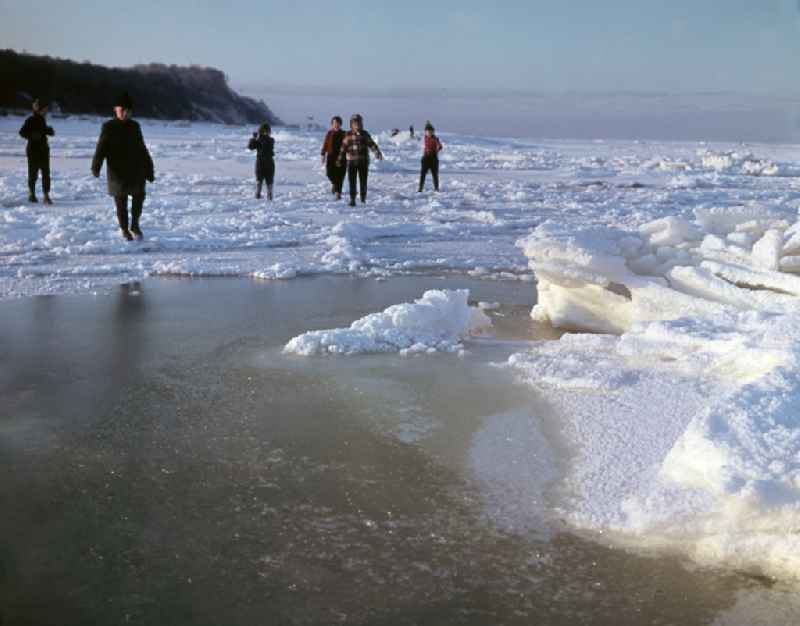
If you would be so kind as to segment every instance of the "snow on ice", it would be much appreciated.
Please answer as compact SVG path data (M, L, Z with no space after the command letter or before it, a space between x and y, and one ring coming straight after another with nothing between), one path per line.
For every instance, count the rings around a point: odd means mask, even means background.
M349 328L311 331L294 338L285 346L284 352L305 355L332 353L353 355L366 353L397 352L404 354L445 352L450 353L463 351L462 338L478 333L492 325L489 319L479 308L467 306L468 290L429 290L419 299L412 303L394 305L379 313L373 313L353 322Z
M531 314L534 318L574 329L589 329L602 334L575 334L512 356L507 365L522 378L539 389L567 419L564 428L578 451L564 491L571 493L563 514L577 525L639 538L646 543L680 546L700 560L780 576L800 577L800 371L800 276L791 274L796 243L797 207L788 206L698 207L693 218L669 216L644 223L635 230L616 228L570 228L548 220L519 242L539 280L539 299Z
M503 367L536 390L554 410L555 428L569 441L568 468L552 490L537 486L537 494L552 493L561 519L620 541L685 550L700 561L795 578L800 576L800 227L798 220L800 155L796 146L744 146L689 143L539 141L442 135L442 194L416 193L421 144L404 132L394 137L373 128L387 160L372 163L368 204L350 208L334 201L318 161L320 134L286 130L276 132L276 200L270 204L253 199L252 156L245 148L251 128L143 121L143 130L155 162L157 182L149 188L143 219L144 243L126 243L118 236L111 201L87 169L102 120L51 120L58 133L51 143L54 207L27 204L24 144L16 135L21 119L0 119L0 298L100 291L118 283L156 275L237 276L276 281L323 273L384 276L424 272L539 281L533 318L580 332L552 341L519 344ZM468 307L466 291L430 291L415 303L400 304L356 321L349 328L309 332L292 340L285 349L299 354L336 353L461 351L481 310ZM484 469L505 459L492 451L512 433L527 432L531 416L489 416L473 451ZM492 470L489 477L513 482L517 494L537 462Z

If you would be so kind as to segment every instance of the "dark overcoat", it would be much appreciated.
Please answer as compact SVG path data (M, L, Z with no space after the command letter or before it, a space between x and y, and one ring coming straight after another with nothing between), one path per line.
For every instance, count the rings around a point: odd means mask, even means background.
M255 137L251 138L248 144L248 149L257 151L255 170L256 179L270 179L274 174L275 169L274 158L274 139L267 135L262 134Z
M113 196L136 195L145 195L146 181L154 181L154 168L152 159L145 144L139 124L132 120L122 120L115 118L103 124L92 163L92 173L98 177L105 159L107 166L108 193Z

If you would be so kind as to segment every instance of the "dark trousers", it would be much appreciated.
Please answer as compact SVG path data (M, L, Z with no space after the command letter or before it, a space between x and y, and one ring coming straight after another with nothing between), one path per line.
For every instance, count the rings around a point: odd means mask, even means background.
M128 229L128 224L127 195L122 195L118 196L114 196L118 221L120 228L126 230ZM145 194L132 195L131 210L131 228L139 229L139 220L142 213L143 205L145 198Z
M367 192L367 184L369 165L369 161L352 161L347 164L350 200L354 202L356 197L356 178L358 177L360 197L362 202L366 202Z
M424 188L427 172L430 171L433 179L434 188L437 192L439 188L439 161L436 155L424 156L421 161L421 169L419 185L419 189L421 192Z
M49 194L51 185L49 155L49 150L35 150L27 149L28 173L28 186L31 194L35 194L35 187L39 172L41 169L42 177L42 190L45 195Z
M347 169L345 166L337 166L336 162L337 158L335 155L329 155L326 160L326 174L332 185L335 192L340 193L342 192L344 179Z

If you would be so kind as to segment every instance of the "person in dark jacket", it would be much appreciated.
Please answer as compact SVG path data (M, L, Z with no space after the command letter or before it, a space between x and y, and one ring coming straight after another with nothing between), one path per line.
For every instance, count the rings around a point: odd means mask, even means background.
M332 185L332 191L336 196L337 201L341 199L344 179L346 172L346 166L337 164L337 159L341 149L341 145L346 133L342 129L342 118L338 116L334 116L331 120L331 127L326 134L321 151L322 163L326 165L326 174Z
M51 186L49 145L47 137L55 134L54 129L47 125L45 117L49 105L43 100L38 99L32 103L33 114L27 118L19 132L20 136L27 140L26 152L28 165L28 172L29 202L37 202L35 187L39 171L42 173L42 188L45 204L53 204L49 194Z
M145 144L139 124L131 119L133 104L129 95L125 93L117 97L114 102L115 117L103 124L91 167L92 175L99 177L103 162L107 161L107 176L108 194L114 198L119 225L123 237L129 241L135 238L140 241L143 236L139 223L146 194L146 181L155 182L153 161ZM128 195L132 197L130 230L129 228L127 202Z
M365 203L367 194L367 181L369 166L369 149L374 152L378 160L382 160L383 156L378 146L367 131L363 127L363 117L357 113L351 116L350 123L351 130L344 137L337 162L341 167L346 157L349 184L350 206L355 206L356 190L356 179L358 178L361 203Z
M260 126L258 133L254 133L248 144L249 150L256 150L257 154L255 167L256 185L256 192L255 197L260 200L263 182L266 182L267 188L267 199L271 201L273 198L273 188L275 171L274 152L274 139L270 136L271 132L271 127L267 122Z
M438 154L442 149L442 145L435 133L435 129L429 120L425 125L424 148L423 156L421 160L421 170L419 182L419 193L424 190L426 175L429 170L432 174L434 190L439 192L439 163Z

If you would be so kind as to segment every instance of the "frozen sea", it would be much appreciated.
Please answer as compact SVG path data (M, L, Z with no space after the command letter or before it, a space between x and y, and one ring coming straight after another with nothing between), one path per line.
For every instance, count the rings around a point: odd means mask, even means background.
M51 119L57 133L51 142L54 206L28 205L20 118L0 121L0 436L5 492L0 561L1 617L45 624L57 614L104 622L247 623L271 610L277 623L553 623L795 624L800 613L795 597L800 570L800 421L796 412L800 343L797 215L800 204L800 145L510 140L442 133L442 192L416 193L420 141L372 129L387 159L371 164L369 203L352 208L333 199L319 161L320 133L277 129L275 202L255 200L247 127L141 121L158 179L147 191L141 244L122 241L105 187L88 170L101 119Z

